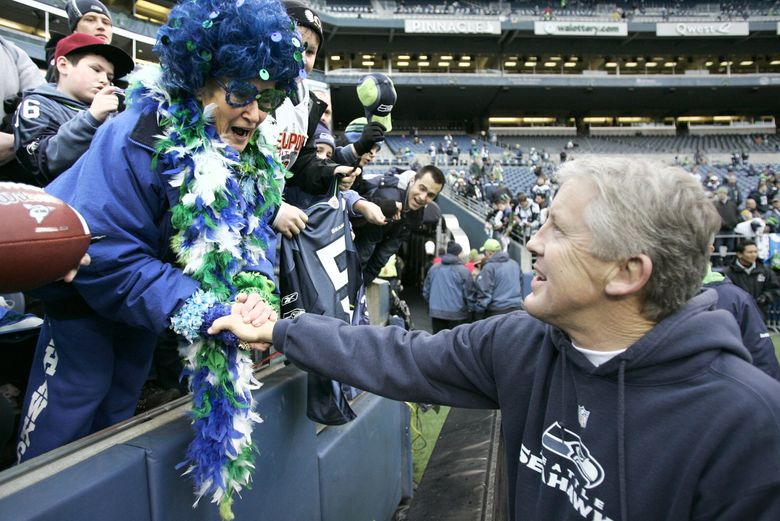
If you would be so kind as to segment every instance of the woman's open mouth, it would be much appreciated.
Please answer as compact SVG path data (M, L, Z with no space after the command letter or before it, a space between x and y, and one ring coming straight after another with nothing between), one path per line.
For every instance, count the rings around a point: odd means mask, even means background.
M231 126L231 132L235 134L237 136L241 138L243 138L248 137L251 133L253 129L248 129L246 128L233 126L232 128Z

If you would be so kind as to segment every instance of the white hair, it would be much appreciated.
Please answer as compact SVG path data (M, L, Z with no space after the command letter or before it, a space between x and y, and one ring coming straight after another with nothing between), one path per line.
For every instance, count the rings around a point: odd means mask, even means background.
M605 157L585 156L563 164L557 175L561 185L575 178L591 183L596 189L596 196L587 207L584 214L585 222L593 237L591 254L604 261L625 260L640 254L646 254L652 260L652 274L644 290L643 315L655 322L674 312L699 291L709 263L709 246L720 226L720 216L701 185L683 169L645 160Z

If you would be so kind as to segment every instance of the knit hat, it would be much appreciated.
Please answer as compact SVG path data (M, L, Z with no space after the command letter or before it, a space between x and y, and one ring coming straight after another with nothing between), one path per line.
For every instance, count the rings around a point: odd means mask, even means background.
M60 57L69 55L74 52L94 54L100 55L110 62L114 67L114 77L119 79L132 71L134 67L134 62L123 50L110 44L105 43L99 38L83 33L74 33L58 41L55 50L55 61Z
M324 44L322 24L319 16L313 10L302 3L295 0L285 0L283 3L289 17L300 26L307 27L319 36L320 50Z
M502 247L499 241L491 238L492 239L487 239L480 250L484 252L497 252L502 250Z
M391 112L397 100L397 95L392 80L384 74L380 73L371 73L361 78L360 82L357 87L358 98L363 106L366 118L371 121L375 121L381 123L389 133L392 129Z
M364 116L353 120L348 124L344 132L344 137L350 144L355 142L359 140L361 136L365 126L367 124L367 120ZM378 145L381 149L381 143L376 143L377 147Z
M65 6L65 10L68 17L68 24L71 32L74 31L79 21L86 13L93 12L101 14L106 16L110 19L112 19L110 12L104 4L97 0L68 0Z
M449 241L447 244L446 249L446 253L449 254L459 256L463 250L462 249L462 248L457 242L453 241Z
M335 153L336 146L334 138L329 129L324 125L321 122L317 127L315 134L315 145L321 144L325 144L331 147Z

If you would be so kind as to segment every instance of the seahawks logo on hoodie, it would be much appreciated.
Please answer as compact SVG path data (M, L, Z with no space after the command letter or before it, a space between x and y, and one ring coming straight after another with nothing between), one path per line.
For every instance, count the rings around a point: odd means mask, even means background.
M604 480L604 470L597 460L591 456L589 451L577 434L563 427L556 421L545 430L542 436L542 444L544 448L573 462L585 482L585 488L590 489L599 485Z

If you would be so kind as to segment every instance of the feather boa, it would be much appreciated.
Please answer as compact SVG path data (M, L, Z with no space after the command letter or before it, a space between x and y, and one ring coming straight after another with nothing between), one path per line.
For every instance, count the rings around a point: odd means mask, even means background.
M240 349L234 335L209 336L205 331L215 318L230 312L229 302L240 292L255 291L270 304L279 307L274 283L258 273L243 271L264 258L265 251L275 234L269 223L275 208L280 204L283 181L288 173L274 157L275 149L264 142L259 130L241 155L220 140L213 125L213 106L202 107L192 96L174 97L162 87L159 67L146 67L134 74L127 101L145 112L156 112L163 134L158 139L152 166L166 177L170 185L179 189L179 203L172 208L172 222L175 232L171 245L184 272L200 282L203 291L196 293L172 320L172 327L190 342L182 351L193 400L192 418L195 434L181 465L193 477L197 505L202 496L210 494L212 502L218 503L221 519L232 520L232 496L251 484L256 449L252 441L253 424L263 421L256 412L252 392L261 386L254 377L252 359Z

